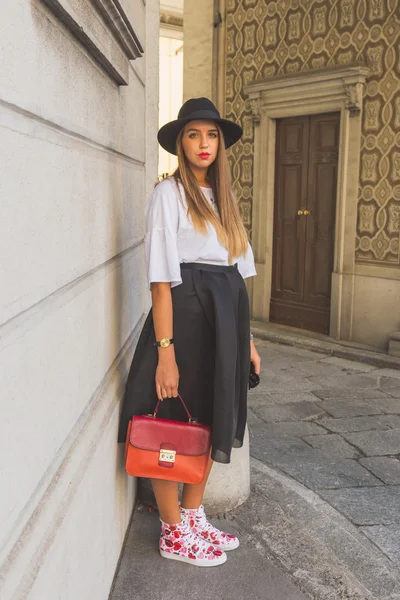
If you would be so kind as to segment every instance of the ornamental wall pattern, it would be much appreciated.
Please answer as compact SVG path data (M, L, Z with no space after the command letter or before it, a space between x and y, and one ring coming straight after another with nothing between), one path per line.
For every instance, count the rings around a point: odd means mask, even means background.
M253 148L253 126L251 108L244 95L243 87L252 81L282 74L359 62L369 65L370 73L364 93L364 102L356 242L356 262L400 266L399 240L400 236L400 13L398 0L235 0L227 0L226 116L240 122L244 130L243 143L233 147L230 156L235 190L238 196L245 225L251 234L251 215Z

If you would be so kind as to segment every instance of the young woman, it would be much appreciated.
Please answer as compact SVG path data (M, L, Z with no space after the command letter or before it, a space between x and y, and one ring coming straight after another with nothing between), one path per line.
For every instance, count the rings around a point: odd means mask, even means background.
M204 513L202 498L213 461L229 463L232 447L242 446L246 422L248 380L251 360L258 374L260 370L260 359L250 335L248 297L243 279L256 274L253 256L232 190L228 163L225 149L239 140L242 133L240 126L221 117L212 102L205 98L188 100L182 107L176 120L163 126L158 133L159 144L168 151L178 155L178 168L174 175L157 185L147 205L147 229L145 243L148 280L151 288L152 306L138 342L127 383L121 418L119 441L124 443L129 419L134 415L152 413L158 399L163 400L159 416L175 420L188 420L178 398L178 389L193 416L201 423L212 427L212 449L206 476L200 485L184 485L181 506L178 501L178 483L161 480L152 481L161 521L160 553L163 557L183 561L198 566L214 566L226 561L225 551L234 549L240 544L238 539L218 530L209 523Z

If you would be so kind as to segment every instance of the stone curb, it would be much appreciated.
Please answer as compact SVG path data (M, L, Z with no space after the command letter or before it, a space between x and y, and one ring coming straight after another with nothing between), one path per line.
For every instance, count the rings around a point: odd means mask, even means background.
M253 321L251 330L255 337L275 343L310 350L316 352L367 364L381 368L385 368L400 369L400 359L381 353L354 347L350 347L334 342L327 341L297 334L291 334L262 328Z
M265 503L274 506L274 518L267 522L253 511L244 521L240 509L233 513L236 518L249 533L258 547L263 547L293 578L303 591L316 600L394 600L399 598L399 587L398 570L382 551L362 533L345 517L316 493L278 470L252 457L251 464L253 479L262 476L264 492L260 489L261 494L265 494ZM312 562L307 564L307 556L312 558ZM255 480L255 488L260 487Z

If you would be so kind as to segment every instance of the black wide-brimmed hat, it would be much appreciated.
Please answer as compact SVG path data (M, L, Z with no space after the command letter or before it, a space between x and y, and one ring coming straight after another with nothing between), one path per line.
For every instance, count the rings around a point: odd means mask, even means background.
M179 133L185 125L191 121L198 120L211 120L217 123L223 132L226 148L228 148L237 142L242 135L242 128L237 124L232 121L222 118L216 107L208 98L203 97L201 98L194 98L185 102L181 108L178 115L178 119L165 124L158 132L158 140L161 146L170 153L175 155L177 154L176 143Z

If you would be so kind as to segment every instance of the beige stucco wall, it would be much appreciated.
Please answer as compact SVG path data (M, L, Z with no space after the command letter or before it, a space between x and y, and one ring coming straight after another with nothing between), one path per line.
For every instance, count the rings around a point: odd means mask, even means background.
M123 471L123 449L115 444L123 378L131 359L142 319L148 305L143 258L143 205L157 175L158 67L158 2L126 0L121 2L145 51L144 57L129 62L102 18L84 1L61 2L76 20L86 19L83 31L92 32L97 45L127 79L128 86L119 86L41 0L17 0L0 4L0 33L3 45L0 60L0 161L3 169L0 184L0 247L2 282L0 294L0 397L2 416L0 423L0 476L2 484L0 499L0 575L2 600L19 599L99 600L107 598L134 501L136 485Z
M352 340L380 348L387 352L390 334L396 331L400 331L400 279L395 279L383 277L376 274L366 275L355 275L354 280Z
M214 20L214 0L204 0L204 2L199 2L195 0L184 0L184 46L185 48L183 66L183 102L192 97L207 97L213 100L213 58L214 28L213 24Z

